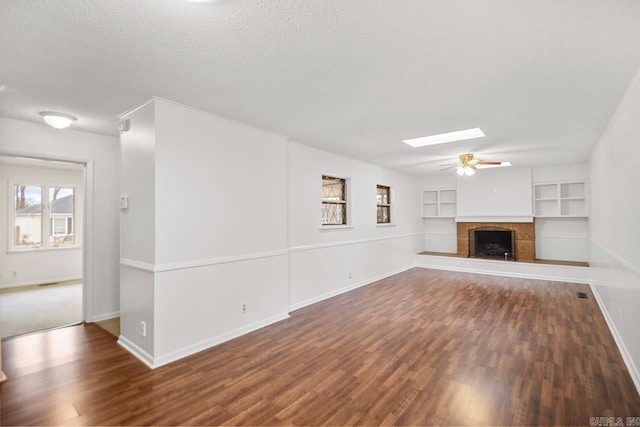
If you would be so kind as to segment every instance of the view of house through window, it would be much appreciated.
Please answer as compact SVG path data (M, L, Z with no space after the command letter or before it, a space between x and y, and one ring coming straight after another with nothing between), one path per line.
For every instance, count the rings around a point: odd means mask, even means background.
M322 225L347 225L347 204L346 183L345 179L322 175Z
M19 248L59 247L74 244L74 188L70 187L19 185L14 186L15 194L14 231L14 247ZM43 195L45 195L47 203L43 204Z
M391 223L391 208L390 187L381 185L377 185L377 223L380 224Z

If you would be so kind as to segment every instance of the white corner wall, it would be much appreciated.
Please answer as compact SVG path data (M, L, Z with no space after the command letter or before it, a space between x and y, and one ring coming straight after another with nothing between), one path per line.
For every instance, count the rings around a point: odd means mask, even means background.
M0 154L4 155L43 158L53 160L71 161L88 163L87 190L85 215L86 225L85 241L91 244L84 246L85 266L85 320L92 321L118 316L119 310L119 289L118 270L119 251L118 176L119 172L118 143L117 138L68 129L59 131L42 124L14 120L0 117Z
M187 355L248 331L287 317L286 186L286 140L284 136L165 101L157 101L156 107L156 260L155 319L156 325L155 356L159 364Z
M640 130L637 125L640 114L640 73L630 87L617 112L591 155L590 162L591 203L589 224L590 246L589 262L592 270L592 284L602 309L629 369L637 389L640 390L640 336L637 331L640 320L640 256L638 245L640 234L638 223L640 208L640 170L637 166L637 160L640 156Z
M152 367L160 366L247 332L288 317L287 282L286 137L164 100L155 98L124 117L131 119L131 130L122 135L123 191L128 191L129 207L122 214L123 234L129 230L136 238L122 237L122 331L120 342ZM148 221L144 227L133 230L138 221ZM146 322L146 336L141 335L141 322Z
M419 200L418 181L413 177L344 157L315 149L290 141L288 149L288 164L289 290L289 308L293 310L371 282L378 279L413 267L415 254L423 248L423 235L419 215ZM348 196L350 205L350 228L340 229L326 229L321 226L321 178L323 174L347 178L351 181ZM376 184L391 186L392 198L392 226L378 226L376 222Z
M44 167L28 167L0 164L0 226L0 249L7 255L0 257L0 288L14 287L55 282L82 278L82 257L83 225L84 177L82 171L70 171L51 169L46 169L46 162L42 162ZM75 197L76 201L75 232L76 246L57 249L31 250L7 252L9 229L9 213L13 207L9 205L13 190L10 186L9 182L29 184L39 184L56 183L73 186L76 190ZM16 272L15 277L11 272Z
M121 195L128 199L128 208L120 210L120 331L119 342L149 365L153 367L154 344L155 246L155 109L154 103L149 103L136 110L134 119L130 120L130 130L120 133L121 179ZM146 332L142 333L141 322L145 322Z

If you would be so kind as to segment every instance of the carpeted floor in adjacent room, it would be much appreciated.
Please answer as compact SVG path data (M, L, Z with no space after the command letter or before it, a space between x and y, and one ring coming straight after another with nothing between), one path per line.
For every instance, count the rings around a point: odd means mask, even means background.
M53 284L28 286L15 288L0 289L0 337L5 338L35 332L80 322L82 321L82 280L77 280Z

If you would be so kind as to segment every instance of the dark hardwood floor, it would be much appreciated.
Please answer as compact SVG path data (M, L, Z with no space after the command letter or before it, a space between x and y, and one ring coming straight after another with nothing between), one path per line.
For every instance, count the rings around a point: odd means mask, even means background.
M640 416L640 399L589 288L585 285L447 272L417 268L292 313L292 318L152 371L116 344L115 338L97 325L76 326L3 341L3 356L8 380L1 387L1 425L304 425L589 425L591 417ZM587 292L589 299L576 299L576 291Z

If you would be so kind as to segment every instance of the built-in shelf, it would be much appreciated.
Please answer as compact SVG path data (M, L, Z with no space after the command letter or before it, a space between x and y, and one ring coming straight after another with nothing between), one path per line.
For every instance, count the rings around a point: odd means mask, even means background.
M534 208L536 217L588 217L585 181L575 181L577 182L547 183L534 184Z
M456 190L453 188L446 188L444 189L435 189L423 190L421 191L422 197L422 217L428 218L431 217L442 217L453 218L456 214Z

